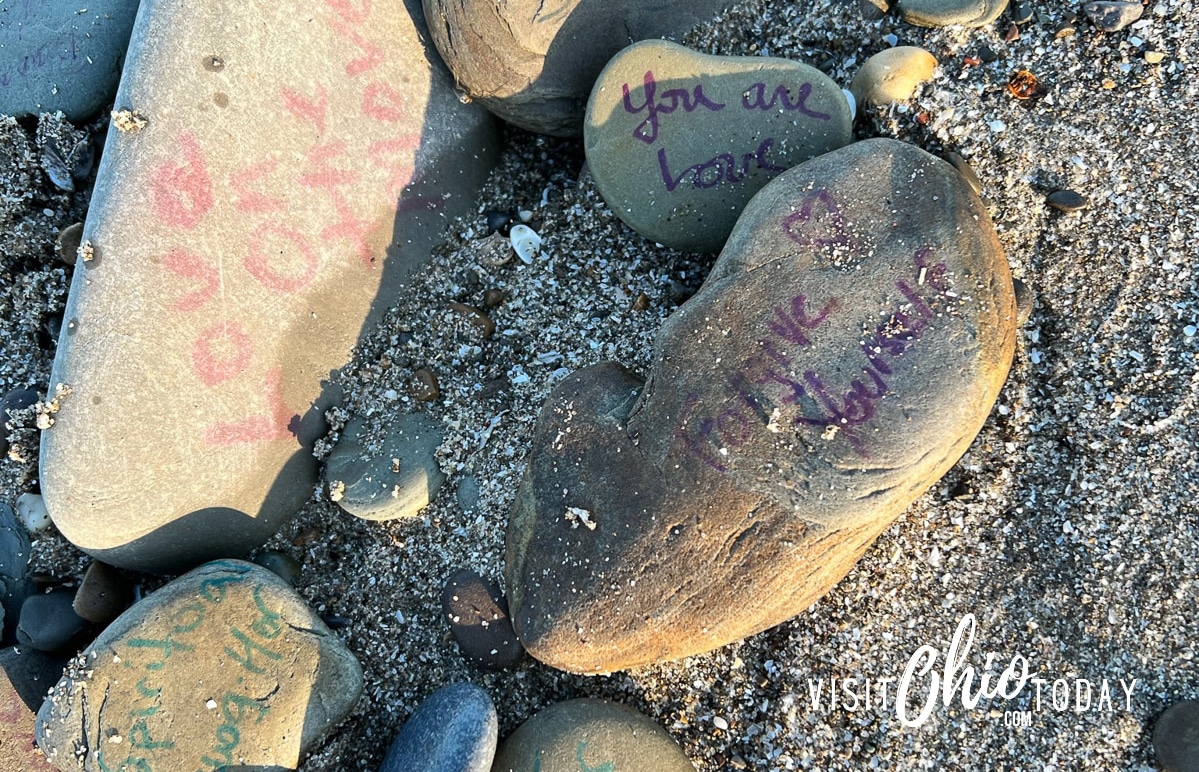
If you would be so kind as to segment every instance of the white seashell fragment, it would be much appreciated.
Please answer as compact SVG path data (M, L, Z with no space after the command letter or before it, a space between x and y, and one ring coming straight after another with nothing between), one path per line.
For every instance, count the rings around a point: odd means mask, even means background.
M531 264L535 255L539 253L543 238L527 225L519 224L512 227L510 233L510 240L513 248L520 259L526 264Z
M17 498L16 507L18 517L30 533L37 533L47 528L51 523L47 508L41 495L30 493L24 493Z
M851 116L851 121L856 120L856 99L851 91L843 88L842 91L846 98L849 105L849 109Z

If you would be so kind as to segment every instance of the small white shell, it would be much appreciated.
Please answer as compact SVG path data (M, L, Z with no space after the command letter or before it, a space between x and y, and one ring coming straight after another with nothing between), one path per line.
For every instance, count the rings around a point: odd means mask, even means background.
M51 522L42 496L32 493L24 493L17 498L16 507L19 518L29 532L34 533L40 532L49 526Z
M535 255L540 251L542 239L535 231L526 225L519 224L512 227L510 233L510 241L518 257L526 264L531 264Z
M850 90L842 88L842 90L848 102L851 115L851 122L856 119L856 99Z

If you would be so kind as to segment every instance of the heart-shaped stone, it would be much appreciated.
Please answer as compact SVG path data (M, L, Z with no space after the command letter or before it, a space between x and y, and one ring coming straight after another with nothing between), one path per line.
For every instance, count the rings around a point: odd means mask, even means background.
M751 201L701 291L666 321L656 341L654 366L647 382L612 362L573 373L552 393L538 421L530 463L511 516L507 547L507 579L515 629L532 656L576 673L611 671L703 652L782 622L806 608L844 576L878 535L957 461L982 426L1006 377L1014 349L1016 311L1009 268L982 203L951 165L912 146L881 139L861 142L803 164L777 178Z
M589 99L584 129L585 153L597 188L619 218L643 236L679 250L718 252L750 198L776 175L806 160L852 141L852 114L840 87L816 68L778 58L709 56L666 41L647 41L629 46L611 60L598 79Z

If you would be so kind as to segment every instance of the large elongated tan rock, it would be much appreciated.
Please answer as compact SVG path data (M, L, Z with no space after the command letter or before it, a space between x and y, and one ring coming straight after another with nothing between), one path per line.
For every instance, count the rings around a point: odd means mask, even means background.
M322 0L303 6L273 3L222 5L146 0L139 11L90 212L52 379L70 389L42 444L42 485L51 516L65 537L92 554L117 566L175 570L214 557L240 555L265 540L310 495L316 467L308 449L320 431L328 374L343 365L360 334L394 299L405 277L424 260L449 217L465 212L494 161L494 130L484 110L458 102L449 75L423 40L419 2Z
M954 167L914 147L891 140L869 140L818 157L778 176L750 201L701 291L667 320L656 342L654 367L646 381L612 362L572 374L552 393L539 419L527 473L514 506L507 537L507 581L515 629L531 655L559 668L580 672L611 671L703 652L775 625L802 611L841 579L884 528L955 463L981 428L1006 377L1013 353L1016 311L1009 267L983 206Z

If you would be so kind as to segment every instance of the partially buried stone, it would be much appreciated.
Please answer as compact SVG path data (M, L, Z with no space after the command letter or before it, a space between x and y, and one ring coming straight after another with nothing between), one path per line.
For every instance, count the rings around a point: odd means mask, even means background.
M421 703L394 738L379 772L489 772L495 755L498 733L498 719L492 702L485 690L468 683L456 683L440 689Z
M954 26L981 27L993 22L1001 15L1008 5L1008 0L898 0L898 7L904 20L914 25L926 27L943 27Z
M39 400L38 392L28 388L16 388L6 393L0 400L0 459L7 455L10 447L9 440L9 432L14 412L24 410L36 404Z
M501 671L515 666L523 656L524 650L513 629L507 602L498 584L482 577L472 570L463 568L452 575L443 589L441 597L442 612L464 658L488 670Z
M575 699L550 706L530 718L505 740L496 756L491 772L525 772L536 769L552 772L582 770L633 772L695 772L694 766L668 733L651 719L624 705L598 699Z
M1018 0L1010 5L1010 11L1009 15L1011 22L1018 24L1024 24L1032 20L1033 14L1033 5L1031 0Z
M258 554L253 560L256 564L268 569L294 587L298 585L302 578L302 566L297 560L286 553L273 550L267 550Z
M64 650L82 633L87 622L73 611L74 590L66 588L55 588L49 592L32 595L26 599L22 606L17 631L17 639L20 644L41 651L51 652Z
M588 105L584 133L585 153L596 187L617 216L641 235L678 250L718 252L747 202L766 182L796 164L851 142L852 118L847 100L837 84L813 67L777 58L709 56L666 41L647 41L630 46L614 57L597 80Z
M1053 208L1063 212L1075 212L1089 207L1089 200L1083 195L1071 190L1059 190L1050 194L1045 201Z
M106 625L115 619L134 602L134 587L128 578L115 568L100 561L93 561L89 566L75 595L73 603L74 612L80 617L94 624Z
M376 436L368 434L369 424L364 418L355 418L347 424L327 461L326 472L331 497L346 512L368 520L390 520L414 515L431 501L446 479L434 455L445 434L440 424L422 413L391 416Z
M0 713L5 717L0 723L0 772L54 772L54 767L49 764L34 742L35 715L49 689L61 676L64 661L41 652L25 648L14 647L0 650Z
M631 0L561 0L548 9L542 0L509 0L499 5L490 0L423 0L433 40L467 97L479 102L504 120L529 131L558 136L578 136L582 130L584 106L597 76L612 56L633 41L681 36L697 24L710 20L733 0L670 0L648 3Z
M70 386L54 426L42 435L42 487L51 516L64 536L89 554L121 567L174 572L212 558L248 554L297 511L318 478L310 447L323 432L323 411L338 398L327 375L345 364L359 336L395 302L404 280L425 260L447 221L467 213L496 156L495 126L483 108L459 103L451 79L428 45L418 0L359 3L319 0L302 14L283 4L242 4L229 8L165 0L143 0L115 107L143 121L112 122L83 235L94 257L76 271L67 306L68 324L55 361L52 383ZM154 478L152 487L129 484Z
M515 499L507 536L507 585L515 629L531 655L561 669L587 673L619 670L707 651L776 624L800 613L841 579L880 533L957 461L982 426L1007 375L1014 349L1016 312L1010 271L985 208L953 166L912 146L874 138L819 157L780 176L751 201L700 291L665 322L658 336L648 382L612 362L569 375L551 394L538 420L525 477Z
M949 151L944 154L945 160L951 164L962 176L973 192L977 195L982 195L982 185L981 181L970 164L959 154L953 151Z
M1156 723L1153 734L1153 747L1157 762L1161 765L1162 772L1199 772L1199 702L1192 700L1186 700L1174 704L1163 713Z
M37 743L60 770L139 769L295 769L306 749L350 712L362 689L362 671L353 656L285 582L261 567L239 561L219 561L205 565L173 581L121 615L70 666L37 715Z
M1035 297L1031 287L1025 282L1018 279L1013 279L1014 293L1017 309L1017 325L1023 327L1030 319L1034 309Z
M62 110L71 121L86 121L111 99L117 87L124 55L138 8L137 0L96 0L81 8L74 4L56 3L9 3L0 12L0 84L0 114L18 116L34 115Z
M860 105L883 105L910 100L914 96L918 86L931 79L938 64L937 60L930 52L915 46L898 46L874 54L861 67L850 84L850 91Z
M0 594L0 625L8 637L15 632L21 608L25 600L33 590L26 576L31 554L31 541L28 532L18 520L15 512L7 503L0 501Z
M1088 3L1083 6L1083 13L1098 27L1107 32L1118 32L1142 17L1144 6L1139 2L1128 2L1117 0L1103 0Z

